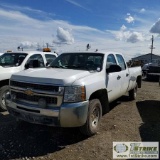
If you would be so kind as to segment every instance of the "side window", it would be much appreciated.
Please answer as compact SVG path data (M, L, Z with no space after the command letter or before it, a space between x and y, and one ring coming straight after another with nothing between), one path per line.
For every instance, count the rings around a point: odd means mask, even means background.
M34 55L33 55L28 59L27 64L29 64L29 68L35 68L34 63L35 61L33 60L37 60L36 65L36 67L44 67L45 65L44 66L44 61L42 55L40 54L36 54Z
M116 61L116 60L113 54L109 54L107 58L107 62L114 63L112 64L117 64Z
M126 65L124 60L122 56L118 54L116 54L117 59L119 64L123 71L124 70L126 69Z
M55 61L56 57L57 56L49 54L45 54L45 56L47 63L49 63L50 64L54 59Z

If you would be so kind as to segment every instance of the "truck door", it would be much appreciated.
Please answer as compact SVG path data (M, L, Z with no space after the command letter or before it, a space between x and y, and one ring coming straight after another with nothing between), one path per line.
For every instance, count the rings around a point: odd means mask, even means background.
M113 72L115 73L111 73L107 74L106 72L106 87L108 92L108 96L109 102L110 102L116 99L121 96L120 93L121 93L120 88L121 90L121 86L122 80L121 82L121 77L120 73L122 72ZM107 57L106 68L108 67L110 63L117 64L115 57L113 54L109 54Z
M121 94L124 95L127 91L129 85L129 81L130 77L128 67L127 67L123 57L121 56L123 55L117 54L116 53L116 57L119 64L122 70L121 73L122 84L121 87Z

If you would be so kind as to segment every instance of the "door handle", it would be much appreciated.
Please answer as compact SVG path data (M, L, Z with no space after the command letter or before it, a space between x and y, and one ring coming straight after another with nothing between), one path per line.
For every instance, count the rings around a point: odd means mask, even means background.
M129 75L129 73L127 73L126 76L127 78Z
M122 77L118 75L117 80L118 80Z

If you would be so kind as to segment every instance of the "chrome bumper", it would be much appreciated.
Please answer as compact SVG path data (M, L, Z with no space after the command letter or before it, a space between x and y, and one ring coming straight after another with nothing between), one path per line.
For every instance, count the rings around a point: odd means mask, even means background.
M63 104L59 107L53 107L53 109L47 109L37 108L34 106L28 106L24 103L16 103L11 100L10 97L6 97L6 105L9 113L15 117L22 120L27 121L31 123L42 124L51 126L70 127L78 127L83 125L86 123L88 111L88 106L89 102L87 101L75 103L61 103Z

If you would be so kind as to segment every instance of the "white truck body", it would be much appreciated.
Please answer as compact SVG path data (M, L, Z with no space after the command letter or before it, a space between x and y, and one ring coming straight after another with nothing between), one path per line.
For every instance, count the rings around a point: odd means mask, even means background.
M0 56L4 54L2 53L0 53Z
M5 85L7 90L7 86L9 85L9 80L12 74L16 73L25 69L25 65L32 59L32 60L38 58L41 60L43 66L38 66L41 67L45 67L48 61L47 62L47 57L53 58L53 60L58 56L54 53L45 52L31 51L27 52L23 51L19 52L19 51L17 52L12 52L4 53L0 58L0 106L2 110L5 110L4 98L6 91L6 90L2 88L4 88ZM18 64L18 56L22 57L21 61L22 60L20 64ZM15 56L17 61L16 63L15 61ZM13 57L12 61L11 58L11 57Z
M37 69L36 70L32 69L26 70L12 75L11 80L10 86L11 92L11 97L8 97L6 101L8 109L11 115L15 116L20 119L33 123L44 124L53 126L70 127L79 127L83 128L87 125L92 126L90 132L86 135L91 135L95 133L94 129L97 124L100 117L96 117L93 121L93 126L88 122L92 121L87 119L89 119L91 105L97 102L97 106L101 106L100 112L96 114L100 116L102 112L105 113L109 111L109 103L115 100L128 92L133 93L138 83L139 89L141 86L141 78L142 74L141 67L127 68L126 63L120 64L122 62L123 58L122 54L118 53L110 52L77 52L75 53L64 53L59 56L50 67ZM90 70L78 68L74 65L70 67L64 66L59 65L59 69L56 64L60 64L61 58L67 54L71 56L88 56L87 59L95 59L94 63L103 56L102 62L97 64L100 65L94 70L92 69ZM19 92L25 95L30 98L18 97ZM115 68L121 69L119 70L109 71L111 65ZM50 103L47 97L53 98L56 102ZM40 98L33 102L33 96L39 97ZM51 89L42 89L44 86L47 86ZM111 63L114 59L115 64ZM42 86L42 88L38 88L38 86ZM53 86L53 89L50 88Z
M3 53L6 54L11 54L18 53L16 54L21 53L26 53L27 55L23 61L20 66L4 66L4 67L0 65L0 82L1 80L10 79L11 75L14 73L16 73L25 69L25 65L30 57L36 54L40 54L42 56L45 66L47 62L45 55L46 55L46 54L55 56L56 57L58 56L54 53L44 52L32 51L28 51L30 52L15 52Z

